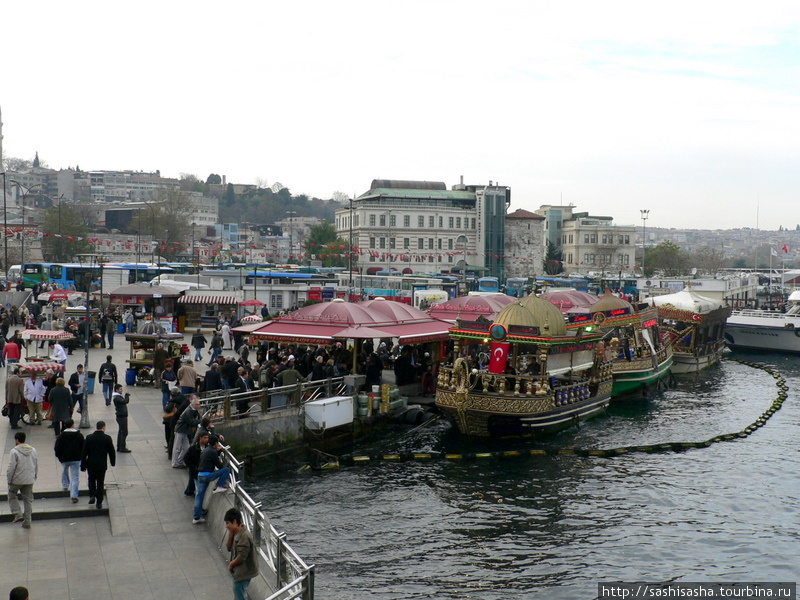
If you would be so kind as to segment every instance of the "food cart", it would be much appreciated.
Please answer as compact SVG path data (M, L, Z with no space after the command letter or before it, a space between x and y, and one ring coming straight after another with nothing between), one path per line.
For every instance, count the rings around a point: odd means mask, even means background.
M130 342L130 357L126 361L129 365L126 380L126 385L153 385L153 359L155 349L158 343L162 343L169 359L182 356L183 333L170 333L163 331L152 331L158 326L152 325L149 333L130 333L125 335L126 340Z
M66 331L27 329L20 333L25 346L25 360L33 362L44 361L49 360L49 342L52 341L57 341L61 343L75 339L74 335ZM39 342L47 342L48 344L45 348L41 349L46 351L44 356L40 356ZM30 350L31 342L33 342L34 353L31 357Z
M27 362L13 363L6 365L9 376L13 369L18 367L20 370L18 375L24 379L28 378L32 372L38 375L44 375L49 369L63 377L65 370L65 366L55 362L48 362L43 361L39 362ZM20 416L21 421L26 424L31 424L31 419L26 400L23 398L23 404ZM50 406L48 401L42 402L42 413L46 414Z

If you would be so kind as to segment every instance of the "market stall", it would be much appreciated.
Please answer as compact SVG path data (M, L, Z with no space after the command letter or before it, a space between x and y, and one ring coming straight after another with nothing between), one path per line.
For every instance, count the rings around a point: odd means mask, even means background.
M215 329L220 315L235 312L235 306L242 301L242 291L226 291L212 292L208 290L187 290L183 296L178 299L178 303L182 306L185 312L185 328L191 330L198 328L209 330Z
M130 357L126 361L129 365L126 380L126 385L153 385L153 360L154 352L158 343L162 343L169 359L182 356L183 335L178 333L161 332L125 334L125 339L130 342ZM158 326L150 325L151 329Z
M75 338L70 332L63 331L27 329L20 333L25 346L25 355L26 361L38 362L39 361L49 360L49 341L57 341L62 343ZM45 352L44 356L40 356L40 350L39 346L41 342L48 342L41 350ZM34 355L30 356L30 342L33 341Z
M169 332L174 331L173 321L174 322L176 303L181 295L182 291L163 285L151 285L147 283L140 283L117 287L110 292L110 305L117 308L121 314L128 308L132 308L138 320L137 331L148 321L156 322Z

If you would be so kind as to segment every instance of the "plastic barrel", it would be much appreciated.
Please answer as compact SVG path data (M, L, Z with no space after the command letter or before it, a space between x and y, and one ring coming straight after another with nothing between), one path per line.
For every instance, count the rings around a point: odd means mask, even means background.
M125 333L125 324L121 322L117 324L117 333L121 333L119 334Z
M137 371L133 368L128 368L126 371L126 385L131 386L135 385L136 381L136 375Z
M96 372L92 371L88 372L87 386L87 390L88 394L93 394L95 385L96 376Z

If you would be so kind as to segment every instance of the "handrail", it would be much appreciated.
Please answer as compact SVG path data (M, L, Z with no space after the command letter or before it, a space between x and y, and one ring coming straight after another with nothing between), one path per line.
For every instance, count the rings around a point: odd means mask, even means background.
M274 579L270 582L270 588L278 590L265 600L290 600L294 599L314 600L314 575L315 565L307 565L287 542L285 533L278 532L261 509L261 503L256 501L240 486L241 474L244 464L226 446L221 453L222 462L232 470L229 485L234 494L233 502L242 514L243 521L251 533L261 558L270 569L270 573L261 576Z

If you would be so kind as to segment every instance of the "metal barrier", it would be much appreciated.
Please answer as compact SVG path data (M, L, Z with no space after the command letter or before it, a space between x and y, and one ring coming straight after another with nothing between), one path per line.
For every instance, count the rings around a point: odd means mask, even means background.
M232 474L229 485L234 495L233 503L241 512L244 523L252 534L261 559L269 569L269 573L262 574L268 581L271 589L277 590L265 600L314 600L314 565L307 565L286 541L286 534L276 531L263 512L261 503L255 501L240 485L243 462L239 460L225 447L222 456L223 462L231 468Z
M217 423L237 420L261 412L265 413L278 411L289 406L304 404L310 401L344 394L347 388L343 377L306 382L299 382L293 385L263 389L258 389L242 393L237 390L217 390L200 395L201 408L200 413L211 418L213 423ZM232 406L245 401L249 404L247 411L242 413L232 410Z

